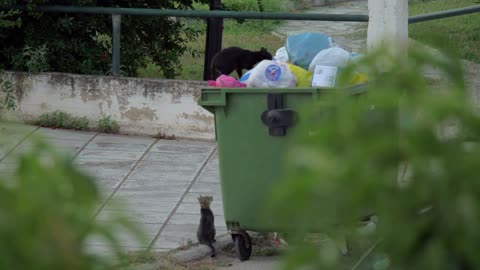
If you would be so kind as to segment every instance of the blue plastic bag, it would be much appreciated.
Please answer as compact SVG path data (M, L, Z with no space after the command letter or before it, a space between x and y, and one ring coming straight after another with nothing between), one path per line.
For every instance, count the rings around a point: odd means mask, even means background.
M308 70L310 64L314 57L322 50L333 47L334 43L333 39L329 36L321 33L310 32L306 32L300 34L289 36L286 41L286 47L289 57L290 62L295 65L299 66L307 70Z

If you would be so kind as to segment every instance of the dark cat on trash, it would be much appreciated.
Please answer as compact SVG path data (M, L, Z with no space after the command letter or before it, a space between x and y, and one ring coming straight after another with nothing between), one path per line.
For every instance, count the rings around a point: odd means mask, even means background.
M197 238L199 243L208 246L211 250L211 257L215 257L216 252L213 244L215 241L215 236L216 232L214 224L214 217L213 213L210 208L210 205L213 199L211 196L199 196L198 199L201 209L200 208L201 214L200 223L197 232Z
M251 51L247 50L237 47L229 47L219 52L213 57L210 68L211 72L211 76L215 79L221 75L221 74L228 75L235 70L240 78L243 75L242 70L245 69L249 70L253 68L255 64L256 64L265 59L272 60L272 56L266 49L262 47L259 51Z

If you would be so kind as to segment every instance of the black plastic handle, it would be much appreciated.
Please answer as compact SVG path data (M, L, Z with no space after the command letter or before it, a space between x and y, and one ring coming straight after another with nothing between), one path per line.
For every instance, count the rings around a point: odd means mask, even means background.
M283 109L283 94L267 94L268 104L268 110L264 111L261 116L262 121L269 129L269 134L272 136L286 136L286 128L293 126L295 117L295 111L291 109Z

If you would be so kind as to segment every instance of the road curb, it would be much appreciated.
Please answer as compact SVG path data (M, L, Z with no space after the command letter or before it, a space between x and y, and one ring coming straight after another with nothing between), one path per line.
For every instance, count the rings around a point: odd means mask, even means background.
M210 249L204 245L197 244L185 250L175 250L169 253L170 257L179 262L188 262L201 259L210 256ZM223 249L233 242L230 234L225 234L216 238L216 243L215 241L214 246L217 252Z
M173 250L165 253L165 257L177 263L181 264L203 259L210 256L210 250L207 246L196 243L190 246L186 250L185 248ZM158 270L162 263L160 260L156 262L152 263L137 264L131 265L122 270ZM218 237L217 238L214 246L218 253L232 243L232 239L230 234L225 234Z

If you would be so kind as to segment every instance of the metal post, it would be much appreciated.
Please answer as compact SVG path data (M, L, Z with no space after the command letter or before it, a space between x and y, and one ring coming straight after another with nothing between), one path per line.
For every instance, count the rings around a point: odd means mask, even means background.
M207 21L206 46L205 50L204 69L204 80L212 79L210 72L210 64L212 59L215 54L221 50L222 46L223 22L223 18L208 18ZM213 0L210 6L210 10L221 10L222 8L221 4L221 0Z
M112 14L112 25L113 29L112 40L112 72L114 76L119 76L120 74L120 48L121 26L121 15L117 14Z

